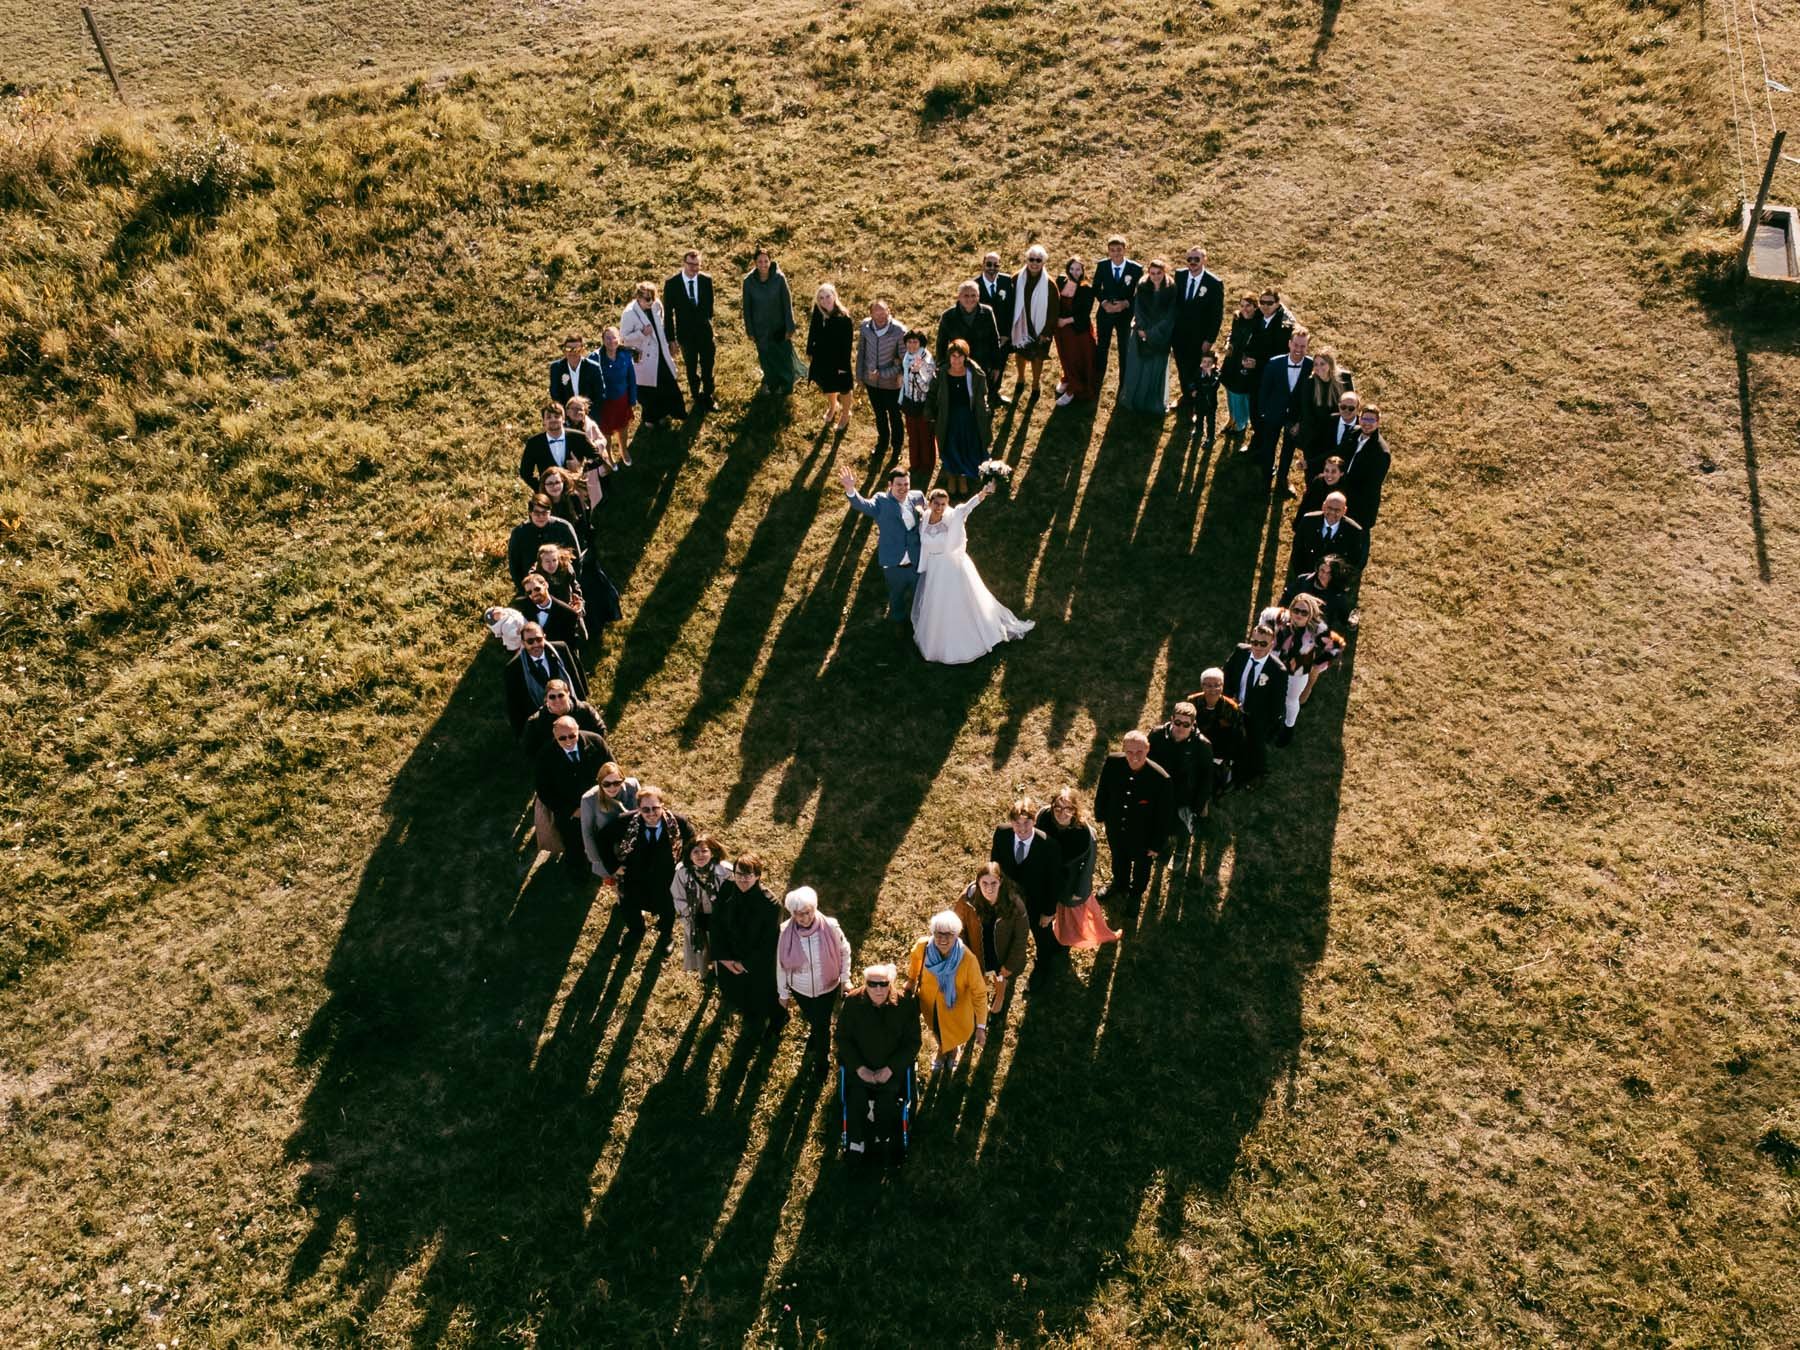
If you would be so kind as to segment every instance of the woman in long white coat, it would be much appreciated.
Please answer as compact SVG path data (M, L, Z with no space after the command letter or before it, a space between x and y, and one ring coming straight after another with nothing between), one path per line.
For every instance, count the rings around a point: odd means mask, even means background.
M623 312L619 326L619 345L631 352L639 400L646 427L653 427L667 417L686 418L685 402L673 366L664 323L664 310L652 282L638 282L633 300Z
M1021 638L1035 626L1032 621L1021 620L997 601L985 585L967 551L966 517L994 490L991 481L965 503L950 508L946 491L936 488L928 495L926 513L920 524L920 555L912 621L915 641L926 661L960 665L977 659L1002 642Z

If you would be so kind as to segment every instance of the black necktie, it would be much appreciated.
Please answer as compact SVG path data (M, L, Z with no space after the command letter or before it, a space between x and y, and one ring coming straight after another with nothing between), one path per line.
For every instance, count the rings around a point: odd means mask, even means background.
M579 763L579 751L578 748L566 751L568 759L571 764L575 764Z
M1015 861L1022 864L1025 860L1027 847L1026 842L1022 839L1017 839L1015 843Z
M1336 527L1334 524L1326 524L1324 531L1324 538L1330 540L1334 538Z
M697 306L697 281L693 278L688 278L688 287L690 302Z
M1188 288L1187 299L1191 300L1195 297L1197 284L1197 278L1190 276Z
M537 657L535 663L540 682L547 683L551 677L547 661L544 657Z

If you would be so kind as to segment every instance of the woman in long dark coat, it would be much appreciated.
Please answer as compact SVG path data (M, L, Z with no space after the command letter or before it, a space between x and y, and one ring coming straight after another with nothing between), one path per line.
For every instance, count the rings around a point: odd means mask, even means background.
M850 395L854 387L853 351L854 327L831 282L819 286L809 323L806 350L809 362L809 378L828 398L824 425L827 429L835 422L840 429L849 427Z
M1167 378L1178 291L1168 273L1166 262L1157 258L1150 263L1134 294L1132 323L1127 345L1119 403L1123 408L1163 416L1167 411Z
M750 1020L771 1019L770 1034L785 1026L787 1014L779 1003L776 975L777 952L781 926L787 910L761 884L762 864L760 857L749 851L736 858L730 884L721 887L714 906L710 927L712 958L716 965L720 989L727 1002Z

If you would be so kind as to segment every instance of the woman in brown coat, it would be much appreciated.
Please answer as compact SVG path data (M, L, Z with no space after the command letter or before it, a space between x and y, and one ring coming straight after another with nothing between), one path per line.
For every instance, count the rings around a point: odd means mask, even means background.
M1024 971L1030 952L1030 921L1022 896L996 863L987 862L952 908L964 924L963 936L985 972L993 977L991 1004L995 1016L1005 1012L1015 980Z

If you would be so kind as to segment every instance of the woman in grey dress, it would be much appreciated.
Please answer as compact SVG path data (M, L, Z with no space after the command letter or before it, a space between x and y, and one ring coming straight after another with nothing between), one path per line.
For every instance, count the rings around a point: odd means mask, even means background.
M1166 410L1168 364L1176 311L1177 289L1169 275L1165 260L1152 259L1134 295L1132 324L1126 352L1118 405L1129 410L1163 416Z

